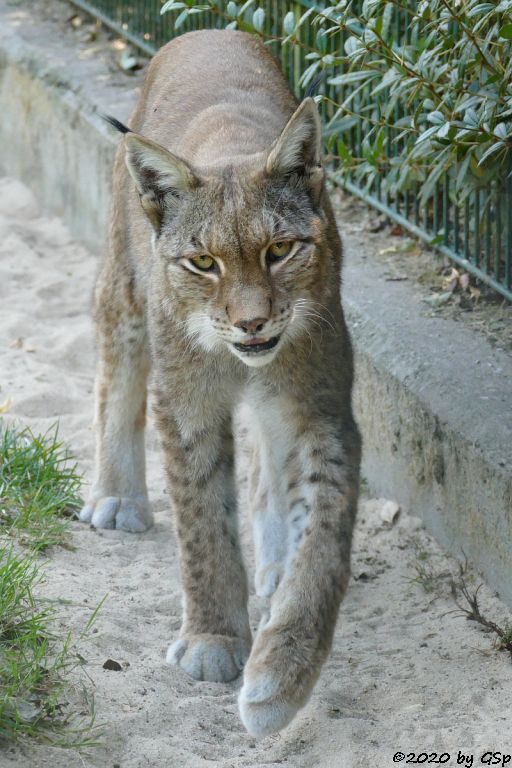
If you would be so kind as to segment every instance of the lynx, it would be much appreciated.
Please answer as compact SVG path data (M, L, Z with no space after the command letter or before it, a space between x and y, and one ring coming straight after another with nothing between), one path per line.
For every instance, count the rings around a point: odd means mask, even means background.
M254 36L236 31L201 31L186 34L165 45L152 60L139 101L127 127L110 120L124 135L116 158L109 247L94 290L98 359L96 387L97 475L80 519L99 527L142 533L153 523L145 479L144 436L147 382L150 369L152 402L163 454L168 491L174 511L184 595L184 617L179 637L171 646L166 659L197 680L230 682L244 670L238 708L244 725L255 737L275 732L287 725L308 699L331 645L339 607L349 579L351 542L359 485L360 439L351 410L352 352L340 301L341 244L326 189L321 154L321 125L315 101L308 97L298 105L270 51ZM247 615L248 585L237 534L237 491L234 473L233 414L242 403L252 413L249 438L252 452L249 499L256 560L255 587L257 595L268 598L268 609L253 639Z

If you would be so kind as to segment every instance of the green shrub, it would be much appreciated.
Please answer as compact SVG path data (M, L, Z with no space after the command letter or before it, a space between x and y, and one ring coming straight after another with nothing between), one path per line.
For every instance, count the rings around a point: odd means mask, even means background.
M512 141L512 0L488 3L477 0L433 0L414 3L408 0L325 3L319 7L301 3L216 2L165 2L161 12L176 12L175 25L178 29L194 18L215 16L218 25L250 31L281 47L281 56L286 68L298 66L288 51L300 51L301 86L305 87L322 72L321 99L326 125L327 146L338 172L364 186L392 196L413 188L424 204L444 175L450 173L452 196L460 203L471 191L497 178L504 184L510 164Z

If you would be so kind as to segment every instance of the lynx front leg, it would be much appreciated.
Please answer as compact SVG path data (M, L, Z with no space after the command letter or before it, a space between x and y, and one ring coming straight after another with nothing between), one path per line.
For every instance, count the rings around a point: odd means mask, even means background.
M270 444L266 439L265 433L254 420L251 432L255 442L249 478L249 496L256 560L255 583L256 594L260 597L272 597L282 577L287 550L288 529L286 495L281 476L275 470L276 461Z
M115 297L104 291L100 280L97 296L96 320L97 324L98 358L96 382L96 411L95 418L96 440L96 457L95 478L90 497L80 513L80 519L99 528L116 528L133 532L142 532L152 525L153 517L148 500L145 477L144 432L146 409L146 385L149 365L146 348L144 316L126 305L117 310L113 303L122 292L120 287Z
M251 642L247 611L247 583L237 536L236 494L234 485L233 446L230 419L218 419L213 404L210 421L203 412L199 421L192 412L177 420L170 413L172 405L157 396L156 411L163 449L170 496L173 502L180 553L181 578L184 591L184 614L180 638L168 649L167 662L180 666L195 679L222 682L231 680L238 676L249 654Z
M263 735L280 730L288 723L309 697L331 645L340 602L347 586L350 569L350 548L358 494L359 440L356 428L351 421L335 433L329 424L311 424L290 443L294 446L289 452L285 462L288 478L289 540L284 575L272 600L269 619L260 628L244 673L244 683L239 699L241 717L248 731L254 735Z

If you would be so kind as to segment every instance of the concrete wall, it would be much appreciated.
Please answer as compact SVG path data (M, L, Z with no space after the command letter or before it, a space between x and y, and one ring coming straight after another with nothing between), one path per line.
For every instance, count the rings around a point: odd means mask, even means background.
M45 209L63 218L76 236L95 251L102 247L110 204L111 170L118 138L100 116L105 113L114 114L121 120L126 120L135 100L140 79L109 72L106 61L97 55L87 55L87 49L76 47L76 37L64 35L50 23L42 23L23 8L8 5L0 0L0 172L19 178L32 188Z
M405 509L421 516L430 532L455 556L469 559L503 598L512 604L512 364L509 354L491 348L480 336L458 323L426 316L421 299L409 285L383 283L360 264L353 251L346 272L345 304L356 351L355 409L364 437L363 471L373 492L397 499Z

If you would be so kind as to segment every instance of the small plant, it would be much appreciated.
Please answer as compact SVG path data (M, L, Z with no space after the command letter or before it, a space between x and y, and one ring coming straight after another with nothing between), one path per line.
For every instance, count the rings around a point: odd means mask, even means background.
M419 542L412 542L416 550L416 559L413 565L416 575L407 580L411 583L421 586L427 593L431 593L438 597L447 597L451 596L457 607L457 611L450 611L464 616L467 620L475 622L482 626L487 632L492 633L496 636L495 646L499 650L507 650L512 656L512 624L501 625L482 614L478 600L478 595L482 584L472 590L468 584L468 580L472 580L472 576L466 556L463 563L459 563L457 577L448 571L440 571L428 562L430 558L430 553L422 549Z
M471 592L465 580L463 567L461 565L458 580L451 580L451 588L452 596L457 606L467 620L476 622L489 632L496 636L496 647L500 650L507 650L512 656L512 625L508 625L502 626L482 614L478 601L478 595L481 585Z
M62 639L53 629L57 615L46 600L36 598L34 592L43 580L40 563L36 559L37 553L55 544L67 545L68 517L79 504L80 477L66 447L58 440L56 427L43 436L34 434L28 430L0 424L0 742L12 742L28 737L37 737L63 747L83 748L97 744L94 723L94 703L86 685L74 685L74 671L85 663L69 633ZM102 603L99 604L79 638L84 639L92 626ZM18 543L29 545L31 554L20 553Z
M439 570L431 561L431 553L423 547L419 538L413 538L410 543L414 550L415 554L414 560L411 564L414 570L414 575L405 579L411 584L421 586L426 593L431 594L435 597L441 597L446 592L445 587L450 574L448 570Z
M446 578L446 573L436 571L430 564L417 561L414 566L416 576L409 578L410 582L421 586L428 593L434 593L438 594L442 591L441 589L443 580Z
M51 628L55 617L50 609L42 608L34 596L34 589L41 581L40 569L31 556L15 554L12 545L0 545L0 741L16 741L23 737L39 737L61 746L79 748L93 745L95 741L93 730L94 712L92 701L84 688L79 696L81 710L88 710L85 716L78 717L68 703L67 696L71 688L70 674L82 661L82 657L75 651L69 633L62 641L57 639ZM96 609L83 634L88 632L97 614Z
M418 542L413 542L416 552L415 559L413 567L415 575L405 579L411 584L421 586L425 592L436 597L442 597L445 592L446 579L450 574L446 571L439 571L430 561L430 553L422 549Z
M80 505L79 493L81 482L75 463L64 444L59 440L57 427L53 427L44 435L35 435L27 428L19 429L11 425L0 426L0 534L17 535L20 541L38 552L56 544L66 544L67 519Z
M369 486L368 481L364 476L361 476L360 481L360 487L359 489L361 494L368 494L369 490Z

